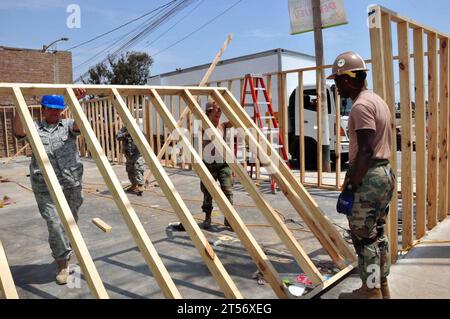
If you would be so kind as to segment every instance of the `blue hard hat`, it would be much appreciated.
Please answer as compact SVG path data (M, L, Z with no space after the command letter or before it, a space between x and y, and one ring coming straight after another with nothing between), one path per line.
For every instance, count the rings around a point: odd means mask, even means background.
M42 97L41 104L41 105L49 108L58 109L65 109L64 96L60 95L45 95Z

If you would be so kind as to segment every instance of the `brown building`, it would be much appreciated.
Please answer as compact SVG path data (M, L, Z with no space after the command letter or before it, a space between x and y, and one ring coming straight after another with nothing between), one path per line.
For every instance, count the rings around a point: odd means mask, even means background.
M71 52L64 51L44 52L40 50L30 49L12 48L0 46L0 82L17 83L64 83L69 84L73 82L72 65L72 56ZM13 100L7 96L0 96L0 158L14 155L20 147L13 137L12 132L13 104ZM39 104L40 97L26 97L28 105ZM33 114L35 118L38 115Z

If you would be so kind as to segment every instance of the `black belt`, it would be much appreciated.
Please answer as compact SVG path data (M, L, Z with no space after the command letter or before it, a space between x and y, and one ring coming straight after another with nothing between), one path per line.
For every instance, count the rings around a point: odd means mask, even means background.
M375 167L384 166L390 163L391 162L387 159L371 159L369 163L369 167L371 168Z

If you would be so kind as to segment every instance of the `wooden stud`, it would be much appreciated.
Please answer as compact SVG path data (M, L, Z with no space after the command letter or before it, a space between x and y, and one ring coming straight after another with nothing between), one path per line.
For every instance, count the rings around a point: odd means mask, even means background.
M12 140L14 141L14 154L16 154L17 153L19 149L18 144L18 142L16 138L15 139L13 134L12 136ZM13 108L12 110L13 112L11 120L11 129L13 125L12 122L13 124L13 119L15 116L15 109Z
M300 181L302 184L305 183L305 144L304 123L305 119L304 114L304 83L303 78L304 74L301 70L298 74L298 87L297 96L299 103L299 159L300 177Z
M435 33L427 34L428 42L428 131L429 129L428 140L427 187L427 229L430 230L434 228L437 224L438 208L438 196L439 180L438 182L439 166L438 160L439 134L438 93L439 86L438 79L438 60L437 37Z
M6 112L6 108L3 108L3 121L4 127L5 143L5 147L6 153L5 151L6 157L10 157L9 149L8 132L7 127L7 123L6 119L7 117Z
M177 155L175 149L176 151L176 143L173 139L169 139L172 140L172 144L171 142L172 149L171 154L170 156L172 164L173 167L177 167ZM174 115L175 109L175 105L174 96L170 96L170 111L173 117L174 116L175 118L175 113Z
M231 225L243 244L255 260L259 269L266 275L266 279L271 285L278 297L283 298L287 298L286 293L281 286L281 281L278 277L274 269L261 249L253 238L235 210L215 181L202 159L184 134L180 134L180 138L184 148L189 151L192 158L193 166L205 186ZM157 91L152 89L152 97L154 100L155 106L167 124L173 130L177 129L175 121L168 111Z
M111 161L115 162L117 159L115 149L115 142L114 125L114 121L115 115L113 112L112 103L110 99L107 100L108 106L108 125L110 140L109 140L111 155Z
M327 289L331 287L337 283L348 275L356 268L357 268L357 264L356 262L349 265L327 280L322 284L316 287L310 292L309 292L302 298L300 299L312 299L325 289Z
M322 160L323 155L322 152L322 144L323 140L322 127L322 105L321 100L322 102L321 94L322 90L321 85L322 81L321 80L322 72L316 70L316 83L317 107L316 111L317 131L317 150L316 148L317 156L317 186L321 188L322 182L322 171L323 173Z
M105 139L104 122L104 100L102 99L98 101L99 105L99 112L100 130L100 137L99 141L101 142L101 145L105 153L107 154L106 151Z
M246 142L245 138L238 136L237 140L238 142L238 147L239 145L239 138L241 138L243 164L245 170L247 170L247 155ZM244 91L243 93L245 81L244 79L240 79L240 97L244 96ZM246 110L245 113L247 113Z
M170 145L169 138L169 133L168 129L164 120L162 122L163 126L164 136L164 143L168 143L168 145ZM168 167L169 165L169 159L168 146L165 150L164 154L165 160L165 166ZM163 98L165 105L168 105L168 96L163 97Z
M134 103L133 103L135 114L135 118L136 122L138 125L139 126L140 113L139 106L139 96L134 96L133 99Z
M336 109L335 116L335 159L336 157L335 164L336 180L336 184L335 184L337 189L340 189L341 184L340 180L341 168L341 137L340 133L341 129L341 99L338 91L336 87L334 92L335 100L335 105Z
M440 79L439 83L440 85L439 117L440 121L439 126L439 181L438 204L438 219L440 222L447 217L448 199L448 170L447 162L448 158L448 147L447 142L448 136L449 94L449 74L448 70L449 62L448 38L440 38Z
M85 137L92 155L107 186L129 229L132 236L144 257L157 282L161 288L164 295L168 298L181 298L180 294L152 244L145 230L136 213L132 207L115 173L102 150L99 142L88 123L86 118L72 89L68 88L66 92L68 99L69 108L72 110L75 119L82 133Z
M110 129L109 114L110 108L109 99L105 99L103 102L103 107L104 123L105 143L105 149L107 157L110 161L113 161L111 149L111 141L113 141L112 135L110 139Z
M148 103L146 96L141 96L142 106L142 111L143 119L142 117L143 127L143 131L147 141L149 141L149 135L150 137L148 126L148 112L147 101Z
M423 40L424 34L423 29L414 29L414 71L415 99L416 151L416 235L416 239L422 238L426 232L426 148L426 120L425 97L424 60L424 45Z
M398 176L397 161L396 115L395 100L394 67L393 63L391 17L388 15L382 15L381 19L382 25L382 55L384 64L385 88L385 100L390 109L392 125L391 138L391 153L390 164L392 169L396 176ZM391 257L391 261L395 264L398 254L398 203L397 182L396 182L390 206L389 217L387 221L387 231Z
M0 240L0 292L3 292L4 297L7 299L19 299L19 298L10 269L8 263L7 257L2 243Z
M155 151L154 139L155 135L153 123L153 105L151 99L149 99L148 102L148 113L149 129L150 133L149 138L150 146L154 153Z
M160 118L157 112L155 110L155 115L156 123L155 121L156 127L156 142L157 144L155 149L158 154L161 152L161 138L160 131L161 127L160 122Z
M402 207L402 222L403 236L402 236L403 250L411 247L413 240L413 199L412 188L413 184L412 173L412 114L410 84L410 66L409 43L409 26L407 22L398 23L398 36L399 64L400 86L401 136L401 148L402 152L401 171Z
M112 231L112 227L103 221L102 219L98 218L93 218L92 221L93 225L94 224L104 232L110 232Z
M338 252L342 252L349 262L353 262L356 258L350 248L338 232L320 210L318 206L300 183L293 176L289 168L281 157L264 136L257 128L256 124L245 114L242 108L229 91L225 91L223 96L217 91L212 94L216 101L222 106L222 110L235 127L242 128L244 132L238 131L243 134L251 141L250 146L256 149L261 161L268 164L267 169L271 170L281 190L312 231L338 267L342 269L346 266ZM265 150L271 150L271 157L268 157ZM226 107L227 103L231 107L230 110ZM334 245L338 245L339 249Z
M114 113L113 111L114 117L114 124L115 128L114 135L114 139L116 144L115 147L116 153L117 163L121 163L122 161L122 143L119 142L116 138L116 136L120 129L121 122L120 118L117 113L115 106L114 107Z
M180 96L178 96L178 116L179 114L178 123L179 121L182 113L183 107L183 98L182 100ZM180 157L181 161L180 166L181 169L185 169L185 162L184 157L183 148L180 148ZM184 128L184 123L179 123L180 127Z
M44 177L46 184L59 217L79 262L84 275L93 295L98 298L109 298L91 257L88 251L64 194L51 164L30 114L20 88L13 87L13 96L15 104L28 138L39 167ZM72 91L74 100L76 98Z
M155 178L180 219L188 234L201 255L203 259L221 288L222 288L227 298L242 298L241 295L218 258L213 252L205 236L204 236L172 182L154 153L149 151L150 148L142 133L135 124L131 115L127 110L124 102L119 93L116 89L112 89L115 98L114 102L117 110L124 121L127 128ZM167 109L158 94L158 98L154 103L161 115L165 115L168 113Z
M233 152L221 137L220 133L216 130L201 108L196 102L193 96L186 89L184 97L193 114L202 121L204 127L216 134L212 140L216 149L222 158L226 160L228 164L233 171L240 179L241 183L252 198L257 206L267 219L283 242L287 246L302 269L316 285L321 283L324 279L292 234L276 212L263 197L254 184L244 168L239 164Z
M100 103L98 99L95 103L95 122L96 132L96 136L100 143L101 139L100 120L99 103Z

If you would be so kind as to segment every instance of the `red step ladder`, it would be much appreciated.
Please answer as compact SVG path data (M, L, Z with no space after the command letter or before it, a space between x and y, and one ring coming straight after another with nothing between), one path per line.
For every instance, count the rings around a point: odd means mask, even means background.
M286 148L284 143L282 134L280 134L278 121L273 111L272 103L263 79L262 75L246 74L242 94L241 104L248 114L247 108L253 108L253 120L267 138L272 145L273 148L278 151L285 162L289 165L289 160ZM276 193L276 184L274 179L271 175L271 187L272 193ZM254 162L250 164L250 176L252 177L255 164ZM259 100L259 93L261 90L264 100L262 101ZM246 101L247 95L251 95L252 101L250 102ZM266 107L266 112L262 115L261 107ZM278 134L277 142L274 144L274 136ZM244 162L248 159L244 158Z

